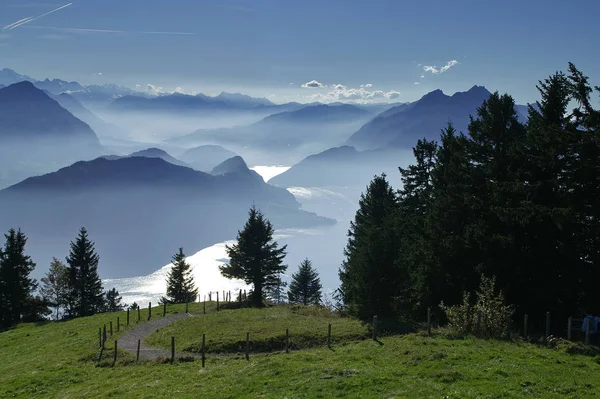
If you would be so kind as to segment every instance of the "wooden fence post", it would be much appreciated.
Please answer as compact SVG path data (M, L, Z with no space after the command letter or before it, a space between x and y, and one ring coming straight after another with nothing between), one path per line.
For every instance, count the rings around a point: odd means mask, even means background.
M481 335L481 329L482 311L478 309L477 316L476 333L477 337L480 337Z
M106 324L104 324L103 329L103 335L102 348L104 348L107 338L107 335Z
M246 348L245 352L246 360L250 361L249 360L249 334L251 333L247 332L246 337Z
M185 313L188 313L188 302L186 302Z
M206 314L206 299L204 299L203 308L203 314Z
M138 339L137 346L136 357L136 361L139 362L140 356L140 351L141 341L142 340Z
M175 353L175 338L173 335L171 338L171 357L170 361L172 365L174 363Z
M151 302L149 302L148 311L148 322L151 318Z
M524 338L528 339L528 314L525 314L524 317Z
M112 338L113 332L113 323L111 319L110 324L110 335Z
M328 326L328 332L327 343L328 349L331 349L331 329L332 327L330 323Z
M117 316L117 332L121 331L120 330L120 318L121 317Z
M429 306L427 309L427 327L428 335L431 335L431 309Z
M218 312L219 310L219 293L217 290L216 295L217 293L216 302L216 308Z
M117 358L117 353L118 349L117 344L117 340L115 340L114 343L114 351L113 366L115 365Z
M546 314L546 327L545 336L547 339L550 335L550 313L549 310Z
M138 323L141 319L141 310L139 305L138 304L137 311L137 321Z
M592 319L591 318L587 320L585 336L585 344L588 345L590 344L590 325L592 321Z
M372 339L376 341L377 340L377 336L378 318L376 314L374 317L373 315L373 326Z
M206 367L205 366L205 335L203 332L202 339L201 357L202 363L202 368Z
M289 353L289 328L287 328L286 331L286 336L285 349L286 353Z
M126 315L126 321L128 327L130 323L130 310L128 307Z
M571 341L572 335L572 317L570 317L568 318L567 331L567 340L570 341Z
M231 302L231 291L229 291L228 294L228 302Z
M166 300L163 304L163 316L164 318L166 316L167 306Z
M102 345L102 328L99 328L99 346L101 349Z
M242 302L242 291L240 288L239 295L239 301L241 305Z

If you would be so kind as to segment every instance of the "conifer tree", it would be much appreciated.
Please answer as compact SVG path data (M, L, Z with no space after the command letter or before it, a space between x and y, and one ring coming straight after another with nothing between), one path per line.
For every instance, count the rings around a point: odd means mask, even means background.
M339 271L341 283L339 291L345 307L349 313L363 319L367 319L377 315L383 318L395 315L395 305L399 292L399 278L397 264L397 241L398 233L395 227L395 219L397 208L397 198L384 173L380 176L375 176L361 197L354 221L351 222L348 234L348 242L344 252L346 258Z
M300 265L297 273L292 274L292 279L288 293L288 299L290 303L306 305L318 305L321 303L322 287L318 273L312 266L311 260L305 259Z
M49 270L41 280L40 293L49 306L56 308L55 319L59 320L60 309L65 307L68 303L69 285L69 272L66 265L62 262L55 258L53 258Z
M274 230L270 221L258 210L253 205L250 210L248 219L243 229L237 234L237 243L226 247L230 260L229 264L220 266L221 273L224 277L232 279L241 279L253 286L250 302L253 307L263 307L263 297L265 290L278 284L279 275L287 269L287 265L282 264L286 254L286 245L280 247L273 237Z
M284 301L285 291L284 291L288 284L281 279L281 274L276 279L275 283L270 287L266 288L266 297L271 301L276 304L280 304Z
M105 293L105 311L110 312L117 312L122 310L126 307L122 302L122 297L117 290L113 286L113 288Z
M167 277L167 300L172 303L179 303L194 302L198 294L198 290L195 288L194 279L192 275L191 265L187 263L183 252L183 248L179 248L179 252L173 256L172 267Z
M71 242L69 255L66 260L68 266L69 280L69 288L68 311L71 316L76 317L88 316L100 312L104 307L104 297L102 284L97 270L99 261L99 257L94 248L94 243L89 240L86 228L82 227L76 240Z
M6 241L4 247L0 252L0 329L12 326L20 322L23 315L30 312L35 305L36 311L43 307L43 304L40 305L33 294L37 287L37 281L31 278L30 274L36 266L29 256L25 254L25 246L28 238L19 230L10 229L5 236Z

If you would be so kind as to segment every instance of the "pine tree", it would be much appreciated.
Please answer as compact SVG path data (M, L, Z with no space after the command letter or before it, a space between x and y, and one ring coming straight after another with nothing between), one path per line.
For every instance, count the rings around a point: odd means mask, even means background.
M397 198L384 173L383 175L374 177L369 185L366 192L362 194L359 203L359 208L348 232L348 242L344 252L346 258L339 271L341 283L339 291L343 300L344 305L349 313L362 319L372 318L375 314L383 318L394 316L399 293L399 279L397 263L398 232L395 225L395 220L397 209Z
M122 297L116 289L117 288L113 288L104 294L106 299L105 302L105 311L110 312L117 312L122 310L126 307L122 302Z
M35 264L28 255L25 254L25 246L28 238L19 230L10 229L7 235L5 233L6 242L4 248L0 252L0 299L1 303L0 308L0 329L12 326L21 321L23 315L32 311L34 307L37 312L44 306L38 306L37 299L32 296L37 287L37 281L31 278L30 273L35 269Z
M300 265L297 273L292 274L292 279L288 293L288 298L290 303L306 305L318 305L321 303L322 287L318 273L315 269L313 269L311 261L306 258Z
M250 303L256 307L262 307L264 290L277 284L280 273L284 272L287 268L283 263L286 253L287 246L280 247L273 239L274 230L270 221L266 219L262 213L253 206L250 210L248 219L243 229L237 234L237 243L226 247L227 253L230 259L230 263L219 267L224 277L232 279L241 279L253 286Z
M65 264L54 257L49 270L41 280L40 293L46 302L52 307L56 309L55 319L58 320L60 309L65 307L68 303L69 285L69 273Z
M97 269L99 261L99 257L94 248L94 243L89 240L86 229L82 227L76 240L71 242L69 256L65 259L68 265L69 277L69 288L68 311L71 316L76 317L88 316L100 312L104 307L104 297L102 284Z
M274 284L270 287L266 287L266 295L267 299L276 304L281 304L284 300L284 291L287 286L287 282L282 280L280 274L276 279Z
M191 266L186 261L182 248L179 248L179 252L173 256L172 265L173 265L167 277L167 299L172 303L179 303L194 302L198 294L198 291L195 287L193 276L190 274L192 273Z

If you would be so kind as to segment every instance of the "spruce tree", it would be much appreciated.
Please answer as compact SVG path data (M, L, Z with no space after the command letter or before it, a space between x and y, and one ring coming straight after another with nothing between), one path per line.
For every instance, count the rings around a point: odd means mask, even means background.
M288 299L290 303L306 305L318 305L321 303L322 287L318 273L312 266L311 260L305 259L300 265L297 273L292 274L292 279L288 293Z
M194 302L198 294L198 290L195 287L194 280L192 274L191 266L187 263L183 252L183 248L179 248L179 252L173 256L172 267L167 277L167 300L172 303L181 303Z
M100 312L104 307L104 299L102 283L97 271L99 260L99 255L95 252L94 243L89 240L86 229L82 227L76 240L71 242L69 256L65 259L68 265L69 281L69 288L68 311L71 316L76 317L88 316Z
M60 308L64 309L68 302L69 286L69 272L66 265L62 262L55 258L53 258L49 270L41 280L40 293L46 302L52 307L56 308L55 319L59 320Z
M9 327L19 323L24 315L29 313L34 306L38 312L44 306L32 295L38 286L36 280L31 278L30 273L35 269L35 264L28 255L25 254L25 246L28 238L19 230L10 229L5 236L6 242L4 248L0 252L0 299L1 303L0 308L0 329Z
M284 301L284 297L285 291L284 291L288 284L281 279L281 274L276 279L274 284L270 287L265 288L266 294L267 299L276 304L280 304Z
M349 313L362 319L372 318L375 314L383 318L394 316L399 292L399 279L397 264L397 254L398 232L395 225L395 220L397 208L397 198L384 173L380 176L375 176L367 188L366 192L362 194L359 203L359 208L348 232L348 242L344 252L346 258L339 271L341 283L339 291L345 307Z
M250 210L248 219L244 227L237 235L237 243L226 247L227 253L230 259L230 263L219 267L224 277L232 279L241 279L253 286L250 301L253 307L263 307L263 295L266 290L278 284L279 275L287 269L287 265L282 264L286 254L286 245L280 247L273 237L274 230L270 221L258 210L253 205Z
M122 302L122 297L116 289L117 288L113 288L104 294L106 299L105 302L105 311L110 312L117 312L122 310L126 307Z

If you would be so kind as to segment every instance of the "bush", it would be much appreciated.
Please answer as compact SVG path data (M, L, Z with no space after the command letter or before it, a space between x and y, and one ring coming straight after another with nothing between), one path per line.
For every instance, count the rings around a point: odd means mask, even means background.
M501 337L506 331L507 326L514 311L512 306L506 305L502 291L496 292L495 285L495 278L489 278L482 275L479 288L476 292L476 301L474 305L471 304L471 294L464 291L462 304L452 306L447 306L442 302L439 307L445 312L448 322L448 327L457 334L462 335L477 333L477 320L479 312L481 313L481 321L479 335L483 337L494 338Z

